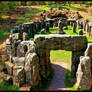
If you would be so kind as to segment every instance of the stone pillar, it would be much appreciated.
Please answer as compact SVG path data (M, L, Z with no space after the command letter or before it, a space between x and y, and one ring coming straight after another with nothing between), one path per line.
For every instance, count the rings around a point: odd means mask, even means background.
M50 51L45 49L38 49L38 53L40 66L40 72L42 77L47 78L49 76L50 72Z
M59 34L63 34L63 25L61 20L59 20L58 25L58 29L57 33Z
M49 32L49 27L50 27L49 23L46 23L46 32Z
M79 62L80 62L80 56L83 56L84 54L84 52L82 51L76 51L78 52L74 51L72 52L71 65L71 75L72 77L76 77L76 74Z
M24 41L28 40L28 36L26 32L23 32L23 36L22 37L23 41Z
M91 69L92 69L92 44L89 44L85 52L85 56L86 56L90 57L91 63ZM91 70L91 74L92 74L92 70Z
M86 56L81 56L80 59L80 63L78 67L77 74L76 72L77 81L75 85L75 87L76 89L80 88L84 90L87 90L91 88L92 81L91 74L91 62L90 57Z
M86 30L86 26L88 22L88 19L86 19L83 23L83 28L85 32Z
M73 23L73 33L77 32L76 31L77 24L75 23Z

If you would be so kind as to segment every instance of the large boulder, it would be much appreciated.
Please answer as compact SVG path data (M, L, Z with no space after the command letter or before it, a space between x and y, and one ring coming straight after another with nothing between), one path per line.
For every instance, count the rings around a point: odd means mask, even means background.
M76 72L77 81L75 85L75 86L77 89L80 88L86 90L90 89L91 87L92 82L91 73L91 64L90 57L85 56L81 56L83 57L80 57L80 63L78 67L77 74Z

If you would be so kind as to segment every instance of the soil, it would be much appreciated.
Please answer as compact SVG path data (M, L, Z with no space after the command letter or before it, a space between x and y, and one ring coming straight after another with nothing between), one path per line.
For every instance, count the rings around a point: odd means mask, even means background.
M47 90L50 91L52 90L57 91L64 90L68 90L68 89L65 85L64 83L65 77L66 74L68 70L67 71L68 67L67 69L68 65L67 64L61 61L62 62L58 61L60 62L57 61L54 61L53 64L54 72L54 76L53 80L52 80L50 85L49 86Z

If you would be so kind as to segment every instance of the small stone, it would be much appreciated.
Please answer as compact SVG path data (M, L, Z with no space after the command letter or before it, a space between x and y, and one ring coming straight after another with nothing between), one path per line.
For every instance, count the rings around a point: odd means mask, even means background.
M84 30L80 29L78 34L81 35L83 35L83 31Z

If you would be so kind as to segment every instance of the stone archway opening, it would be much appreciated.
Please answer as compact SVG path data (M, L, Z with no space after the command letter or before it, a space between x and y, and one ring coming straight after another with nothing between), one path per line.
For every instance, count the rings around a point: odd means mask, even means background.
M71 58L72 52L71 51L59 50L51 50L50 53L50 60L52 67L54 71L54 75L52 80L51 81L50 86L49 84L48 90L62 90L67 89L67 85L66 82L72 83L69 81L68 80L70 79L70 75L71 63ZM69 78L67 78L67 73L69 76Z
M76 74L79 62L80 62L80 56L83 56L87 46L87 41L86 36L74 36L64 35L52 34L50 35L36 35L34 41L37 47L37 55L38 55L41 68L41 69L44 73L46 76L47 77L49 75L50 71L50 66L49 68L50 64L50 51L53 50L63 50L70 51L72 52L71 63L71 75L75 77L76 77Z

